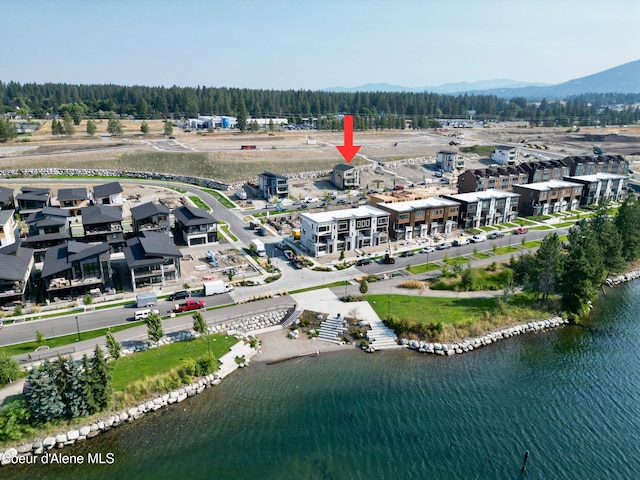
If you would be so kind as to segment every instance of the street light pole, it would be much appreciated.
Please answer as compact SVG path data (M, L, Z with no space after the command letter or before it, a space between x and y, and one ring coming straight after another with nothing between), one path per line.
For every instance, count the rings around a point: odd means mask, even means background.
M78 320L78 316L75 316L75 319L77 328L77 332L78 336L77 341L80 341L80 333Z

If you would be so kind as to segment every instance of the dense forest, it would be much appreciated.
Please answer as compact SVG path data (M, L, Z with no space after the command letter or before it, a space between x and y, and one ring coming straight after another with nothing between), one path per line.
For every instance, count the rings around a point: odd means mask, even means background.
M640 94L586 94L559 101L531 102L522 97L505 99L492 95L447 95L431 93L387 92L369 92L341 93L305 90L263 90L205 87L150 87L144 86L47 84L0 82L0 113L15 112L24 117L42 118L48 114L70 114L74 119L106 117L111 113L143 119L194 117L198 115L225 115L236 116L244 105L251 118L287 117L290 124L300 124L306 119L314 118L319 129L340 128L340 122L334 116L341 114L353 114L355 129L404 128L408 125L414 128L432 127L435 119L466 118L468 110L476 110L475 118L483 121L502 120L523 120L536 125L559 126L606 124L615 125L632 124L640 120Z

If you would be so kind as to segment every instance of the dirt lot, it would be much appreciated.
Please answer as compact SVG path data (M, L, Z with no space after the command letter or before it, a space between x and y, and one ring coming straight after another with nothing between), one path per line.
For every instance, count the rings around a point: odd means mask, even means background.
M342 143L342 132L294 131L271 133L187 133L174 128L175 141L161 136L162 122L150 121L151 135L139 134L141 121L122 121L126 132L123 137L87 137L83 123L76 128L77 134L70 138L57 138L50 135L50 126L45 125L25 143L15 142L0 147L0 169L61 167L66 168L104 168L178 173L217 179L228 182L240 182L254 178L265 169L285 174L329 169L343 161L335 147ZM395 183L410 184L433 178L435 154L442 149L456 151L461 147L477 145L522 144L528 143L546 146L540 153L560 155L591 154L594 145L608 152L628 155L639 154L640 127L599 129L593 128L568 133L567 129L519 127L515 125L492 125L490 129L478 127L463 129L444 128L438 131L378 131L354 132L354 142L362 147L360 152L366 159L357 156L352 165L383 163L410 158L424 158L425 162L362 173L362 186L370 189L392 187ZM320 196L333 190L330 182L321 179L313 181L291 181L293 197ZM467 168L485 167L490 161L473 154L465 154ZM98 136L106 130L105 121L98 124ZM241 150L241 145L256 145L256 150ZM431 187L440 194L444 186ZM448 144L453 140L462 143L458 146ZM454 138L462 133L463 138Z

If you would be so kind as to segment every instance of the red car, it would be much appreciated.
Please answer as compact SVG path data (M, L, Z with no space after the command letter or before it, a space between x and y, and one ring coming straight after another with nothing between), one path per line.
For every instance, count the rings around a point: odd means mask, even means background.
M183 303L176 306L176 312L183 312L205 308L205 304L204 300L190 299Z
M404 186L402 185L395 185L393 188L393 190L403 190L404 188Z
M530 229L523 227L521 227L514 230L513 233L518 235L521 234L526 234L529 230Z

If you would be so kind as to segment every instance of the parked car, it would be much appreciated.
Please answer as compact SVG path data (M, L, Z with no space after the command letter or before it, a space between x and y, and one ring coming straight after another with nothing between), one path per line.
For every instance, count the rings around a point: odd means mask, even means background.
M500 232L493 232L489 234L488 238L491 239L495 239L502 238L504 237L504 233Z
M356 264L358 266L363 266L368 265L372 263L370 259L366 258L361 258L363 259L359 259Z
M435 251L435 248L430 246L429 247L425 247L420 250L419 253L423 253L421 254L427 253L431 253Z
M409 257L414 255L415 253L413 251L409 250L405 251L403 251L400 255L400 257Z
M147 319L150 314L154 313L159 315L159 310L155 309L154 310L148 309L143 309L145 310L140 310L135 312L134 316L134 320L136 321L143 320Z
M469 239L462 237L455 239L453 243L453 246L464 246L469 244L470 243Z
M528 233L529 229L524 227L519 227L521 228L517 228L512 232L517 235Z
M182 312L196 310L200 309L205 308L205 303L203 300L189 299L187 301L176 306L176 312Z
M436 248L437 250L441 250L448 249L452 248L452 247L451 243L445 242L441 242L443 243L438 244Z
M395 185L393 188L393 190L397 191L399 190L403 190L404 188L404 186L402 185Z
M293 260L295 257L294 253L290 250L285 250L284 252L284 256L289 260Z
M181 290L176 292L175 292L168 297L169 302L170 301L181 300L185 299L190 298L191 295L189 291L185 290Z
M470 238L472 243L480 243L485 241L487 237L483 234L477 234Z

